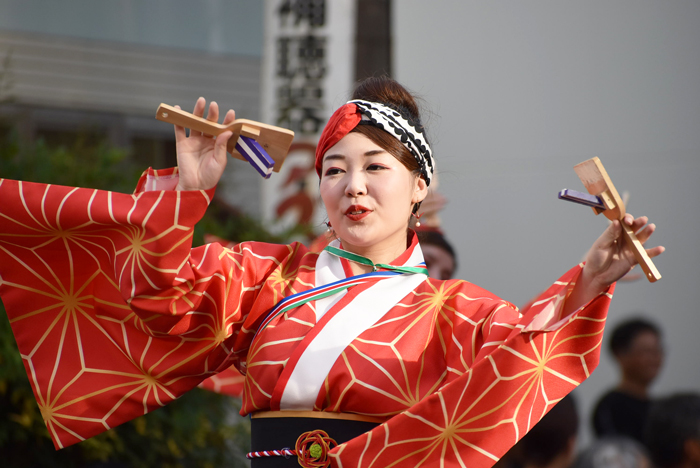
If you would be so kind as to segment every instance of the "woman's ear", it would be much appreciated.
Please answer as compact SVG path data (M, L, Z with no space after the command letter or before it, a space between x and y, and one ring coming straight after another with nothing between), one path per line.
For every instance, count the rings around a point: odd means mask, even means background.
M422 177L418 177L415 190L412 199L412 204L418 203L423 201L426 197L428 193L428 187L426 181Z

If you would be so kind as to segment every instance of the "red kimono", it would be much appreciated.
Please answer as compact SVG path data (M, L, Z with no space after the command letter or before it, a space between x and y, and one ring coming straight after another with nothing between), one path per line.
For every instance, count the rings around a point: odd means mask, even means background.
M288 309L260 328L271 309L283 298L352 277L347 261L326 253L312 253L301 244L279 245L245 242L230 250L216 243L191 249L192 228L205 211L214 191L171 191L178 181L176 171L148 171L133 195L5 180L0 180L0 291L41 412L57 448L76 443L165 404L233 365L245 375L242 414L265 410L302 410L355 413L388 419L383 425L332 450L334 467L372 467L432 465L489 467L559 400L591 374L596 365L612 288L566 318L560 316L562 304L582 268L577 266L559 279L523 312L485 290L462 280L439 281L420 275L366 279L346 290ZM422 259L415 235L409 248L392 265L417 265Z

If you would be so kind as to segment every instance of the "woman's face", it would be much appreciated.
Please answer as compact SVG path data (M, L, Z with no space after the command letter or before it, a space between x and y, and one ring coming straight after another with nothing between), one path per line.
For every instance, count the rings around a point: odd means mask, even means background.
M406 246L406 232L413 205L425 198L427 191L425 181L413 174L393 156L364 135L357 133L349 133L325 153L321 173L320 193L333 229L341 240L345 249L352 251L356 248L362 250L371 249L394 249L402 253Z

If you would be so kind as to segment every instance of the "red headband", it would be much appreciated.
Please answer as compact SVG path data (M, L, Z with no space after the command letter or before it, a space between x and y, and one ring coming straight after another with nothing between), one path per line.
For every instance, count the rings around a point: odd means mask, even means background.
M321 135L316 148L315 168L318 175L321 176L323 156L330 148L336 144L353 129L357 126L361 119L361 115L358 111L356 105L352 103L348 103L337 109L330 118Z

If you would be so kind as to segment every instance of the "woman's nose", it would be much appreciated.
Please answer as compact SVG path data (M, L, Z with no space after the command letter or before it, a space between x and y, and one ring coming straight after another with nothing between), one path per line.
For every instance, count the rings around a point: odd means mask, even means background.
M367 193L366 179L364 174L360 171L354 171L352 172L348 172L346 176L347 178L346 195L350 197L356 197Z

